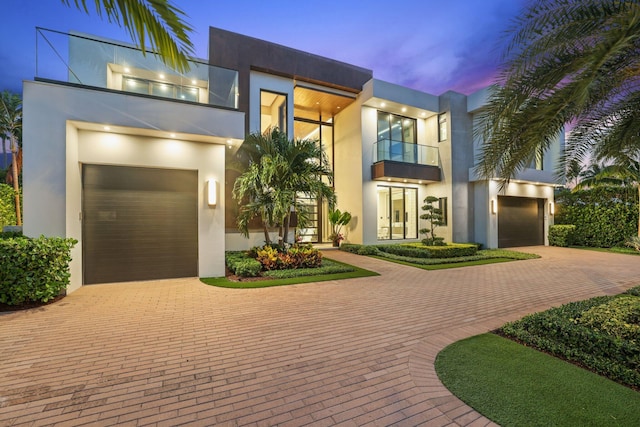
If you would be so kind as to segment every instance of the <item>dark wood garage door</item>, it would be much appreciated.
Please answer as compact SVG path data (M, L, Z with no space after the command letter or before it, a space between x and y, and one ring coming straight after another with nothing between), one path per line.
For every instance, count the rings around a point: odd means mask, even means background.
M532 198L502 196L498 198L498 247L529 246L540 245L544 245L544 200Z
M196 276L198 263L197 242L198 231L197 222L197 171L94 165L83 165L83 255L84 283L88 284Z

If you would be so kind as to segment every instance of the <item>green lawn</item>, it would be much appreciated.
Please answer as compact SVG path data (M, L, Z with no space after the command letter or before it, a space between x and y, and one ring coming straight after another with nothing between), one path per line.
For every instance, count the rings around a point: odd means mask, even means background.
M539 258L539 255L502 249L488 249L478 251L476 255L446 258L416 258L401 256L380 251L375 255L371 256L388 261L411 266L427 270L436 270L472 266L506 262L518 260L532 259Z
M494 334L484 334L457 342L445 348L437 357L435 365L438 375L445 386L455 395L488 418L503 426L640 426L640 393L600 376L566 362Z
M288 285L313 282L320 282L324 281L348 279L352 278L376 276L380 274L333 260L328 260L333 263L348 266L352 271L337 273L314 275L309 275L296 277L273 279L266 279L254 281L249 280L237 282L231 281L224 277L204 278L199 279L204 283L210 285L227 288L246 289Z
M640 251L638 251L630 247L621 247L603 248L599 248L580 246L571 246L571 248L587 250L602 252L615 253L619 253L633 255L640 255Z
M431 264L418 264L413 262L379 256L372 256L375 258L415 267L427 270L437 270L455 268L480 265L513 261L516 259L510 258L492 258L468 261L451 262Z

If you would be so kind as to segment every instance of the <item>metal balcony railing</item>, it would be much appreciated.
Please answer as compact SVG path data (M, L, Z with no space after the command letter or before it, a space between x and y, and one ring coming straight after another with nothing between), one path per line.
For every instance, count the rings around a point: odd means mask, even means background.
M36 78L120 91L236 109L238 105L238 71L211 66L204 62L193 60L189 61L190 71L181 74L166 66L154 52L144 54L140 49L78 34L70 34L36 27Z
M374 151L373 155L374 163L382 161L391 161L439 167L439 156L438 147L417 144L387 139L382 139L374 143Z

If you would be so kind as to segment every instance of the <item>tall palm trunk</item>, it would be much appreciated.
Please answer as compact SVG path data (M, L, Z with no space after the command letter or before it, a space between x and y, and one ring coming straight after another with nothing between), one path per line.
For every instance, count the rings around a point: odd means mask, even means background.
M3 136L1 137L3 156L3 169L6 169L7 167L7 152L5 142L6 144L5 137Z
M17 141L15 141L15 138L12 134L10 137L12 157L12 166L13 184L15 195L16 222L16 225L21 226L22 224L21 215L20 192L18 178L18 148Z

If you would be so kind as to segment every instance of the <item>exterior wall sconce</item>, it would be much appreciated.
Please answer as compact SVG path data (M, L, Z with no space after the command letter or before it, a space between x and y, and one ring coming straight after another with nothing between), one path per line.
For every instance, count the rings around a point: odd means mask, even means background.
M555 213L555 206L554 202L549 202L549 211L550 215L554 215Z
M496 199L491 199L490 202L490 210L491 214L497 214L498 210L497 201Z
M207 202L209 206L214 207L217 205L217 195L218 197L217 190L217 184L218 184L216 180L211 179L206 181L207 190L206 188L207 196Z

